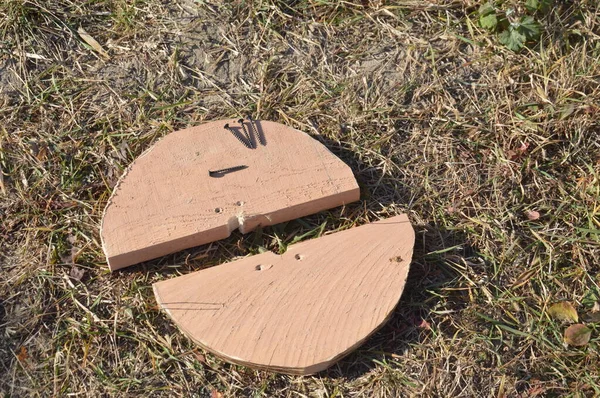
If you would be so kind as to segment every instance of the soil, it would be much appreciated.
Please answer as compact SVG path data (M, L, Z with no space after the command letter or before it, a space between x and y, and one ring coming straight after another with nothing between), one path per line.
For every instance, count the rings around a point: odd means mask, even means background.
M21 79L19 79L16 69L18 65L17 61L13 58L9 58L4 60L0 60L0 99L3 97L10 99L14 99L23 89L23 83Z

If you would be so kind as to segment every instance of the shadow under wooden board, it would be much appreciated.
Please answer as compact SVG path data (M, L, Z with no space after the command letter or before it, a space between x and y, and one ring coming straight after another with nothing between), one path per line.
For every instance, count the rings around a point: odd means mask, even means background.
M401 215L293 245L282 255L267 252L153 284L156 300L183 332L199 345L230 362L290 374L312 374L327 368L361 344L387 320L401 297L409 270L414 244L414 232L406 215Z
M102 243L109 268L114 270L196 246L227 238L237 227L243 234L259 226L267 226L301 217L358 200L359 188L350 168L320 143L301 131L273 122L219 120L169 134L134 161L115 188L104 213L101 230Z

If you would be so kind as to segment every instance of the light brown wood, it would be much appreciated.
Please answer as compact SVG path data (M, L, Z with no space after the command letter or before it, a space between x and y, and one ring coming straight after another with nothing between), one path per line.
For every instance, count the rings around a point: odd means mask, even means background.
M290 246L284 255L264 253L153 284L156 300L183 332L201 346L230 362L292 374L311 374L327 368L359 345L386 321L400 299L408 273L414 244L414 232L406 215L395 217L332 234Z
M359 189L350 168L330 152L320 143L304 133L274 122L260 121L256 123L250 149L223 126L228 123L238 135L244 134L239 122L224 119L169 134L133 162L114 190L103 217L101 235L109 269L114 270L195 246L226 238L236 228L245 233L261 225L271 225L342 205L359 199ZM222 170L238 166L247 166L240 170L209 175L209 171Z

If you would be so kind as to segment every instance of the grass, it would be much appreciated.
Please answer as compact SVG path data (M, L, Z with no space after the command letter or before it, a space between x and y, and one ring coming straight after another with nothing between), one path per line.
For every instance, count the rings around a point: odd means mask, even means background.
M136 0L4 0L0 5L0 391L5 396L280 396L284 397L425 396L600 396L599 324L587 323L593 330L591 342L582 348L563 345L565 326L548 315L548 307L557 302L570 301L584 320L600 298L600 89L600 9L596 1L558 2L541 21L545 29L540 41L517 54L507 50L477 24L477 3L468 1L335 2L314 0L235 2ZM156 307L150 284L266 248L278 251L297 237L322 228L329 231L403 212L408 213L418 235L415 253L405 295L391 320L362 347L327 371L311 377L290 377L229 365L193 346ZM274 120L309 132L351 165L362 188L362 200L354 205L190 250L110 275L100 247L98 228L102 211L117 179L131 161L166 133L205 121L249 114L256 118ZM76 32L82 26L109 54L105 58Z

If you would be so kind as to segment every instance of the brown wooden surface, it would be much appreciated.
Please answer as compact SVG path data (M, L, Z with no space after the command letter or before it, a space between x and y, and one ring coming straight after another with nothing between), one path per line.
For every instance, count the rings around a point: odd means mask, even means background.
M349 167L330 152L320 143L303 132L272 122L264 121L256 122L252 148L247 148L230 132L222 127L228 122L238 133L243 133L237 121L225 120L212 122L169 134L134 162L116 187L104 213L101 235L109 269L114 270L195 246L226 238L236 228L245 233L261 225L270 225L297 218L354 201L359 199L359 188ZM208 172L244 165L248 168L211 178Z
M332 234L290 246L284 255L264 253L156 283L153 287L157 301L184 333L201 346L230 362L292 374L311 374L327 368L359 345L386 321L400 299L409 269L414 243L414 232L405 214L395 217Z

